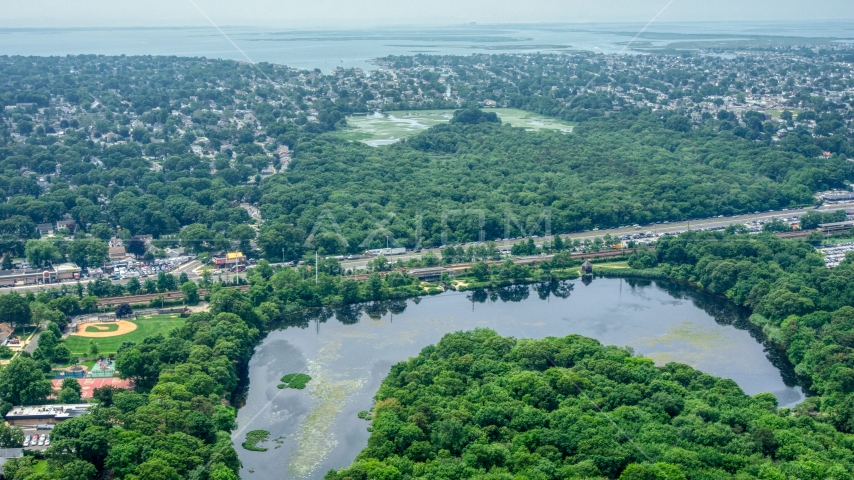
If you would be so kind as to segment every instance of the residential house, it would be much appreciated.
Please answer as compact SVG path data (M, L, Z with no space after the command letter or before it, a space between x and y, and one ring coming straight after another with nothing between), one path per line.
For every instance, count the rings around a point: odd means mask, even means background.
M8 342L14 331L14 329L8 322L0 323L0 345L6 346Z
M68 219L66 220L61 220L57 221L56 226L57 230L64 228L66 228L73 233L75 232L77 227L75 220Z
M3 476L3 467L8 460L20 458L24 456L24 452L23 448L2 448L0 451L0 476Z
M53 224L47 223L36 224L38 225L36 227L39 232L39 234L43 236L46 235L53 235L54 233L54 229Z

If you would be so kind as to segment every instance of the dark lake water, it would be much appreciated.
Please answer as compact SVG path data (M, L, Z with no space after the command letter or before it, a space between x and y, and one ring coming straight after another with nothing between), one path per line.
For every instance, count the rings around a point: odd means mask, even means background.
M243 464L242 479L321 478L330 469L348 466L368 442L367 422L356 417L359 411L370 409L375 392L393 364L418 354L423 347L438 342L445 333L487 326L505 337L534 338L579 334L597 339L603 343L631 347L636 353L653 359L658 365L677 360L708 373L735 380L747 394L772 392L783 406L796 404L805 397L793 381L791 368L778 351L763 343L762 334L748 324L745 311L718 297L676 283L617 279L596 279L588 284L578 281L507 288L493 292L447 293L427 298L343 307L337 311L323 309L292 319L292 325L270 333L257 349L249 365L249 383L245 405L239 412L235 444ZM272 432L265 452L251 452L240 447L247 431L261 429ZM287 373L306 372L313 378L305 390L277 389L280 378Z

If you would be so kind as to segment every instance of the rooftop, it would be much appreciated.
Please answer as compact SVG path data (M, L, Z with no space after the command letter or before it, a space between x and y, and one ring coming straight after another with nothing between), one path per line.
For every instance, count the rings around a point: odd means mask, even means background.
M15 406L5 415L7 420L39 419L52 418L59 420L64 420L86 414L93 404L57 404L54 405Z

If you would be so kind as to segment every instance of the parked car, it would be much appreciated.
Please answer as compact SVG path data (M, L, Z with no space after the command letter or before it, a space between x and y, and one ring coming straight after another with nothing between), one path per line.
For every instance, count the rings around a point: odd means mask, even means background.
M27 435L23 443L23 446L26 447L30 446L30 444L32 437L29 435Z
M43 446L45 444L45 440L46 441L44 436L41 436L38 441L38 445L41 446Z
M49 435L45 435L45 446L50 446L50 439Z

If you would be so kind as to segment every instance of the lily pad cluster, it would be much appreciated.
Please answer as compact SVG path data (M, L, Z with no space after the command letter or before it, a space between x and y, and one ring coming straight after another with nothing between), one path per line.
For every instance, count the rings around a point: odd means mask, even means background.
M278 385L279 389L289 388L300 389L304 389L311 378L309 375L301 373L293 373L283 376L280 380L282 383Z
M270 435L270 432L265 430L254 430L246 433L246 438L242 445L246 450L254 451L259 452L263 452L269 450L266 448L257 446L257 444L267 441Z

